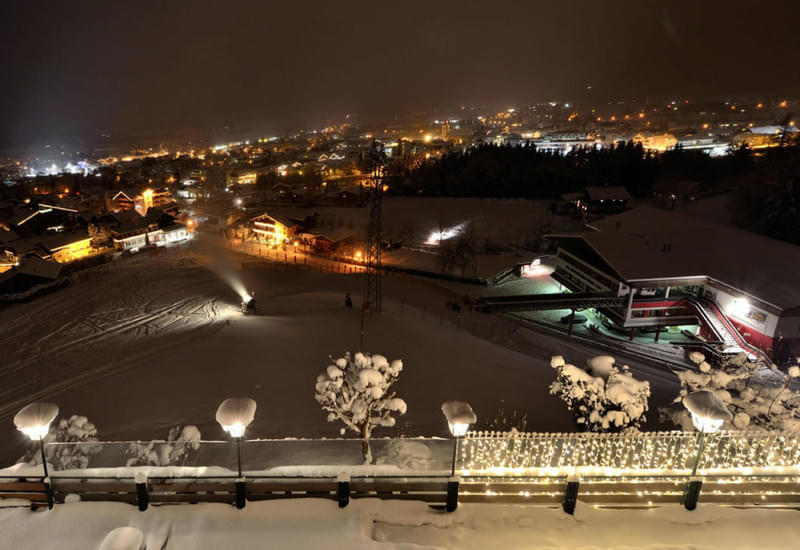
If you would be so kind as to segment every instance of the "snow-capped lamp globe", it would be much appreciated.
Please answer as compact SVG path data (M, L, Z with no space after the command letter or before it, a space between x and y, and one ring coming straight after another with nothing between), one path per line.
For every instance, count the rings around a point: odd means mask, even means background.
M723 402L715 393L707 390L701 390L690 393L683 398L683 404L690 413L693 424L698 431L698 451L691 475L695 476L699 465L704 447L704 433L715 433L720 429L726 420L730 420L732 416Z
M48 478L47 463L44 451L44 444L43 440L49 431L50 425L59 413L59 409L57 405L50 403L36 402L28 405L23 408L14 416L13 421L17 429L22 432L32 440L40 442L40 449L44 473L44 477Z
M451 471L451 478L455 473L455 465L458 442L459 438L464 436L468 430L470 425L476 422L477 418L472 408L468 403L461 401L447 401L442 404L441 409L447 421L450 432L455 437L453 449L453 453Z
M247 426L252 423L257 405L253 399L249 398L228 398L221 403L218 408L216 414L216 419L224 431L226 431L237 443L238 477L242 478L241 455L241 440L243 437Z
M721 428L725 421L732 418L730 413L725 405L719 397L713 392L706 390L702 390L689 393L683 400L683 404L690 413L693 424L698 431L702 433L715 433Z

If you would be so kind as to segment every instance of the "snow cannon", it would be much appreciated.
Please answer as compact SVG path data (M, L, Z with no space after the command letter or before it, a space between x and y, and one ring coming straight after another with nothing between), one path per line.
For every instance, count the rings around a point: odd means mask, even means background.
M246 293L242 296L241 307L242 313L246 315L256 313L256 304L254 296L252 292L250 293Z

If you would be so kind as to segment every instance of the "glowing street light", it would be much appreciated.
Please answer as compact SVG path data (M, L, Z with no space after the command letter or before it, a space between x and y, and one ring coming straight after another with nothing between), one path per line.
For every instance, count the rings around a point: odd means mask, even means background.
M471 407L468 403L460 401L447 401L442 404L441 409L447 421L450 432L455 437L453 449L451 472L451 478L455 473L455 465L458 442L459 438L464 436L468 430L470 425L475 423L477 418Z
M715 433L721 428L725 421L731 419L731 415L724 403L715 393L707 390L693 392L683 398L683 404L690 413L693 424L699 432L698 439L698 454L692 472L693 477L696 473L700 461L703 449L705 433Z
M52 488L50 484L46 458L44 450L44 439L48 433L50 425L59 413L59 409L57 405L50 403L43 403L40 402L27 405L14 416L13 421L17 429L22 432L32 440L40 442L40 450L44 474L43 481L47 498L48 508L52 509L54 504Z
M237 451L238 473L239 477L242 477L241 454L241 439L243 438L246 428L253 420L257 404L253 399L247 398L228 398L221 403L216 412L216 420L221 426L237 443Z
M59 413L59 408L56 404L38 402L27 405L16 414L13 420L17 429L22 432L32 440L40 442L40 448L44 473L44 477L48 478L47 464L44 451L43 441L49 430L49 426Z

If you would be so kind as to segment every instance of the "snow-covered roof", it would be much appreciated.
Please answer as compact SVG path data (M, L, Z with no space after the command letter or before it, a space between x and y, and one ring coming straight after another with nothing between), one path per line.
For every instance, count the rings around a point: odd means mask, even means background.
M709 277L784 310L800 306L800 288L797 283L797 267L800 263L800 247L727 226L707 222L696 216L690 216L650 207L640 206L630 211L603 219L592 224L596 231L587 231L579 234L625 281L701 277Z
M52 252L54 252L77 242L86 241L91 239L87 232L62 232L42 237L41 241L46 248Z
M15 268L12 272L22 274L30 275L43 278L55 280L60 273L61 268L61 264L52 261L44 260L34 256L25 259L23 263Z

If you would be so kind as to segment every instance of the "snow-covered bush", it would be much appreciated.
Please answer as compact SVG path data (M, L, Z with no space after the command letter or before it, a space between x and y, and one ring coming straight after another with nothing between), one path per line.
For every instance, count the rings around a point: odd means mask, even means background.
M691 352L687 358L697 366L697 371L691 370L675 373L681 384L680 392L671 405L660 410L662 420L670 421L687 431L694 430L689 414L681 404L682 398L691 392L705 390L714 392L725 404L732 416L732 420L724 424L722 429L758 429L800 431L800 392L790 386L800 383L800 367L793 365L784 374L773 365L766 364L763 360L749 361L745 353L708 359L701 352Z
M429 446L422 442L418 441L403 439L393 439L388 441L386 446L377 454L376 463L382 465L391 465L403 469L419 471L429 470L433 468L435 460L433 452Z
M650 392L649 382L636 380L632 375L627 365L618 366L612 356L598 356L587 360L587 370L567 363L562 356L552 356L551 367L556 370L556 380L550 385L550 393L556 395L567 404L577 428L594 432L609 431L622 431L628 429L637 429L645 420Z
M91 457L100 452L102 445L98 442L96 426L84 416L73 415L68 418L62 418L53 424L44 439L46 456L48 464L52 464L59 470L88 468ZM38 441L33 441L27 453L20 461L32 464L41 464L41 459ZM46 445L51 443L70 443L67 445Z
M376 427L390 427L395 425L394 414L405 414L407 407L405 401L397 397L391 387L397 380L403 368L402 360L388 361L385 356L357 353L352 356L348 353L327 367L326 371L317 377L315 399L328 414L327 418L328 422L341 421L345 427L340 430L342 434L348 429L362 437L362 449L365 462L371 463L372 459L369 441L372 431Z
M170 430L166 441L131 442L125 452L132 457L126 461L126 466L181 466L185 464L190 452L198 450L200 445L201 434L198 428L192 424L183 427L175 426Z

